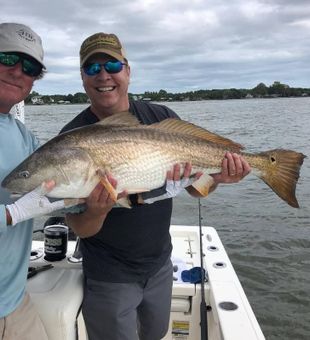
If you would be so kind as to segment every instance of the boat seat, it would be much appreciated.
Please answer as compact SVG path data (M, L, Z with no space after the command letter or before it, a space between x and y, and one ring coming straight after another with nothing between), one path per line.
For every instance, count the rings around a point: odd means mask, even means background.
M44 272L40 272L36 275L28 280L26 288L30 295L32 300L38 311L47 333L49 340L76 340L77 328L77 318L80 311L83 295L83 275L81 269L65 269L55 267Z

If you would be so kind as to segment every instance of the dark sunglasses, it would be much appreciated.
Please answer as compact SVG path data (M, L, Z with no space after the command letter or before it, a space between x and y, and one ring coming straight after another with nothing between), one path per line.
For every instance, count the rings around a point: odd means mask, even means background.
M15 65L20 62L21 62L22 66L22 69L23 73L27 75L32 77L36 77L40 75L42 71L43 66L38 62L32 58L20 53L4 52L0 52L0 64L10 67Z
M125 63L123 63L119 61L108 61L102 64L98 63L92 63L86 64L82 67L84 71L88 76L92 76L96 75L100 73L102 68L103 67L106 72L110 74L114 74L118 73L123 70L123 65L128 65Z

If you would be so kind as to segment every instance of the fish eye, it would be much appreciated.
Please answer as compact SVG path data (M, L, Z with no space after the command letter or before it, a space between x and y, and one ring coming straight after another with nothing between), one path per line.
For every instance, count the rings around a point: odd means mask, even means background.
M30 175L29 171L23 171L18 174L20 178L29 178L30 176Z

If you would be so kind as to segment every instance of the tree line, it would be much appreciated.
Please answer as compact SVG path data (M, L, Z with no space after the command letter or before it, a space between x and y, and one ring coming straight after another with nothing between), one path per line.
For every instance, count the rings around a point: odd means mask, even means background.
M156 91L152 92L148 91L138 94L128 93L131 99L151 101L187 101L210 100L235 99L254 98L292 97L310 96L310 88L294 88L276 81L271 86L267 86L263 83L260 83L252 89L237 89L235 88L225 89L200 90L181 93L171 93L162 89L156 93ZM89 102L88 96L84 93L80 92L74 94L62 95L41 95L37 92L33 91L25 100L26 104L36 103L45 104L50 104L57 103L61 104L65 103L80 104ZM38 97L41 101L35 101Z

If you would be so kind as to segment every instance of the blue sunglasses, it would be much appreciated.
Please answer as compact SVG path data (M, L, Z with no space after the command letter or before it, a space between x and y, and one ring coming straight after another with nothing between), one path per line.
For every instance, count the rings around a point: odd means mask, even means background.
M96 75L100 73L102 68L103 67L106 72L110 74L114 74L118 73L122 70L124 65L128 65L125 63L120 62L122 61L108 61L102 64L98 63L92 63L86 64L82 67L84 71L88 76L92 76Z

